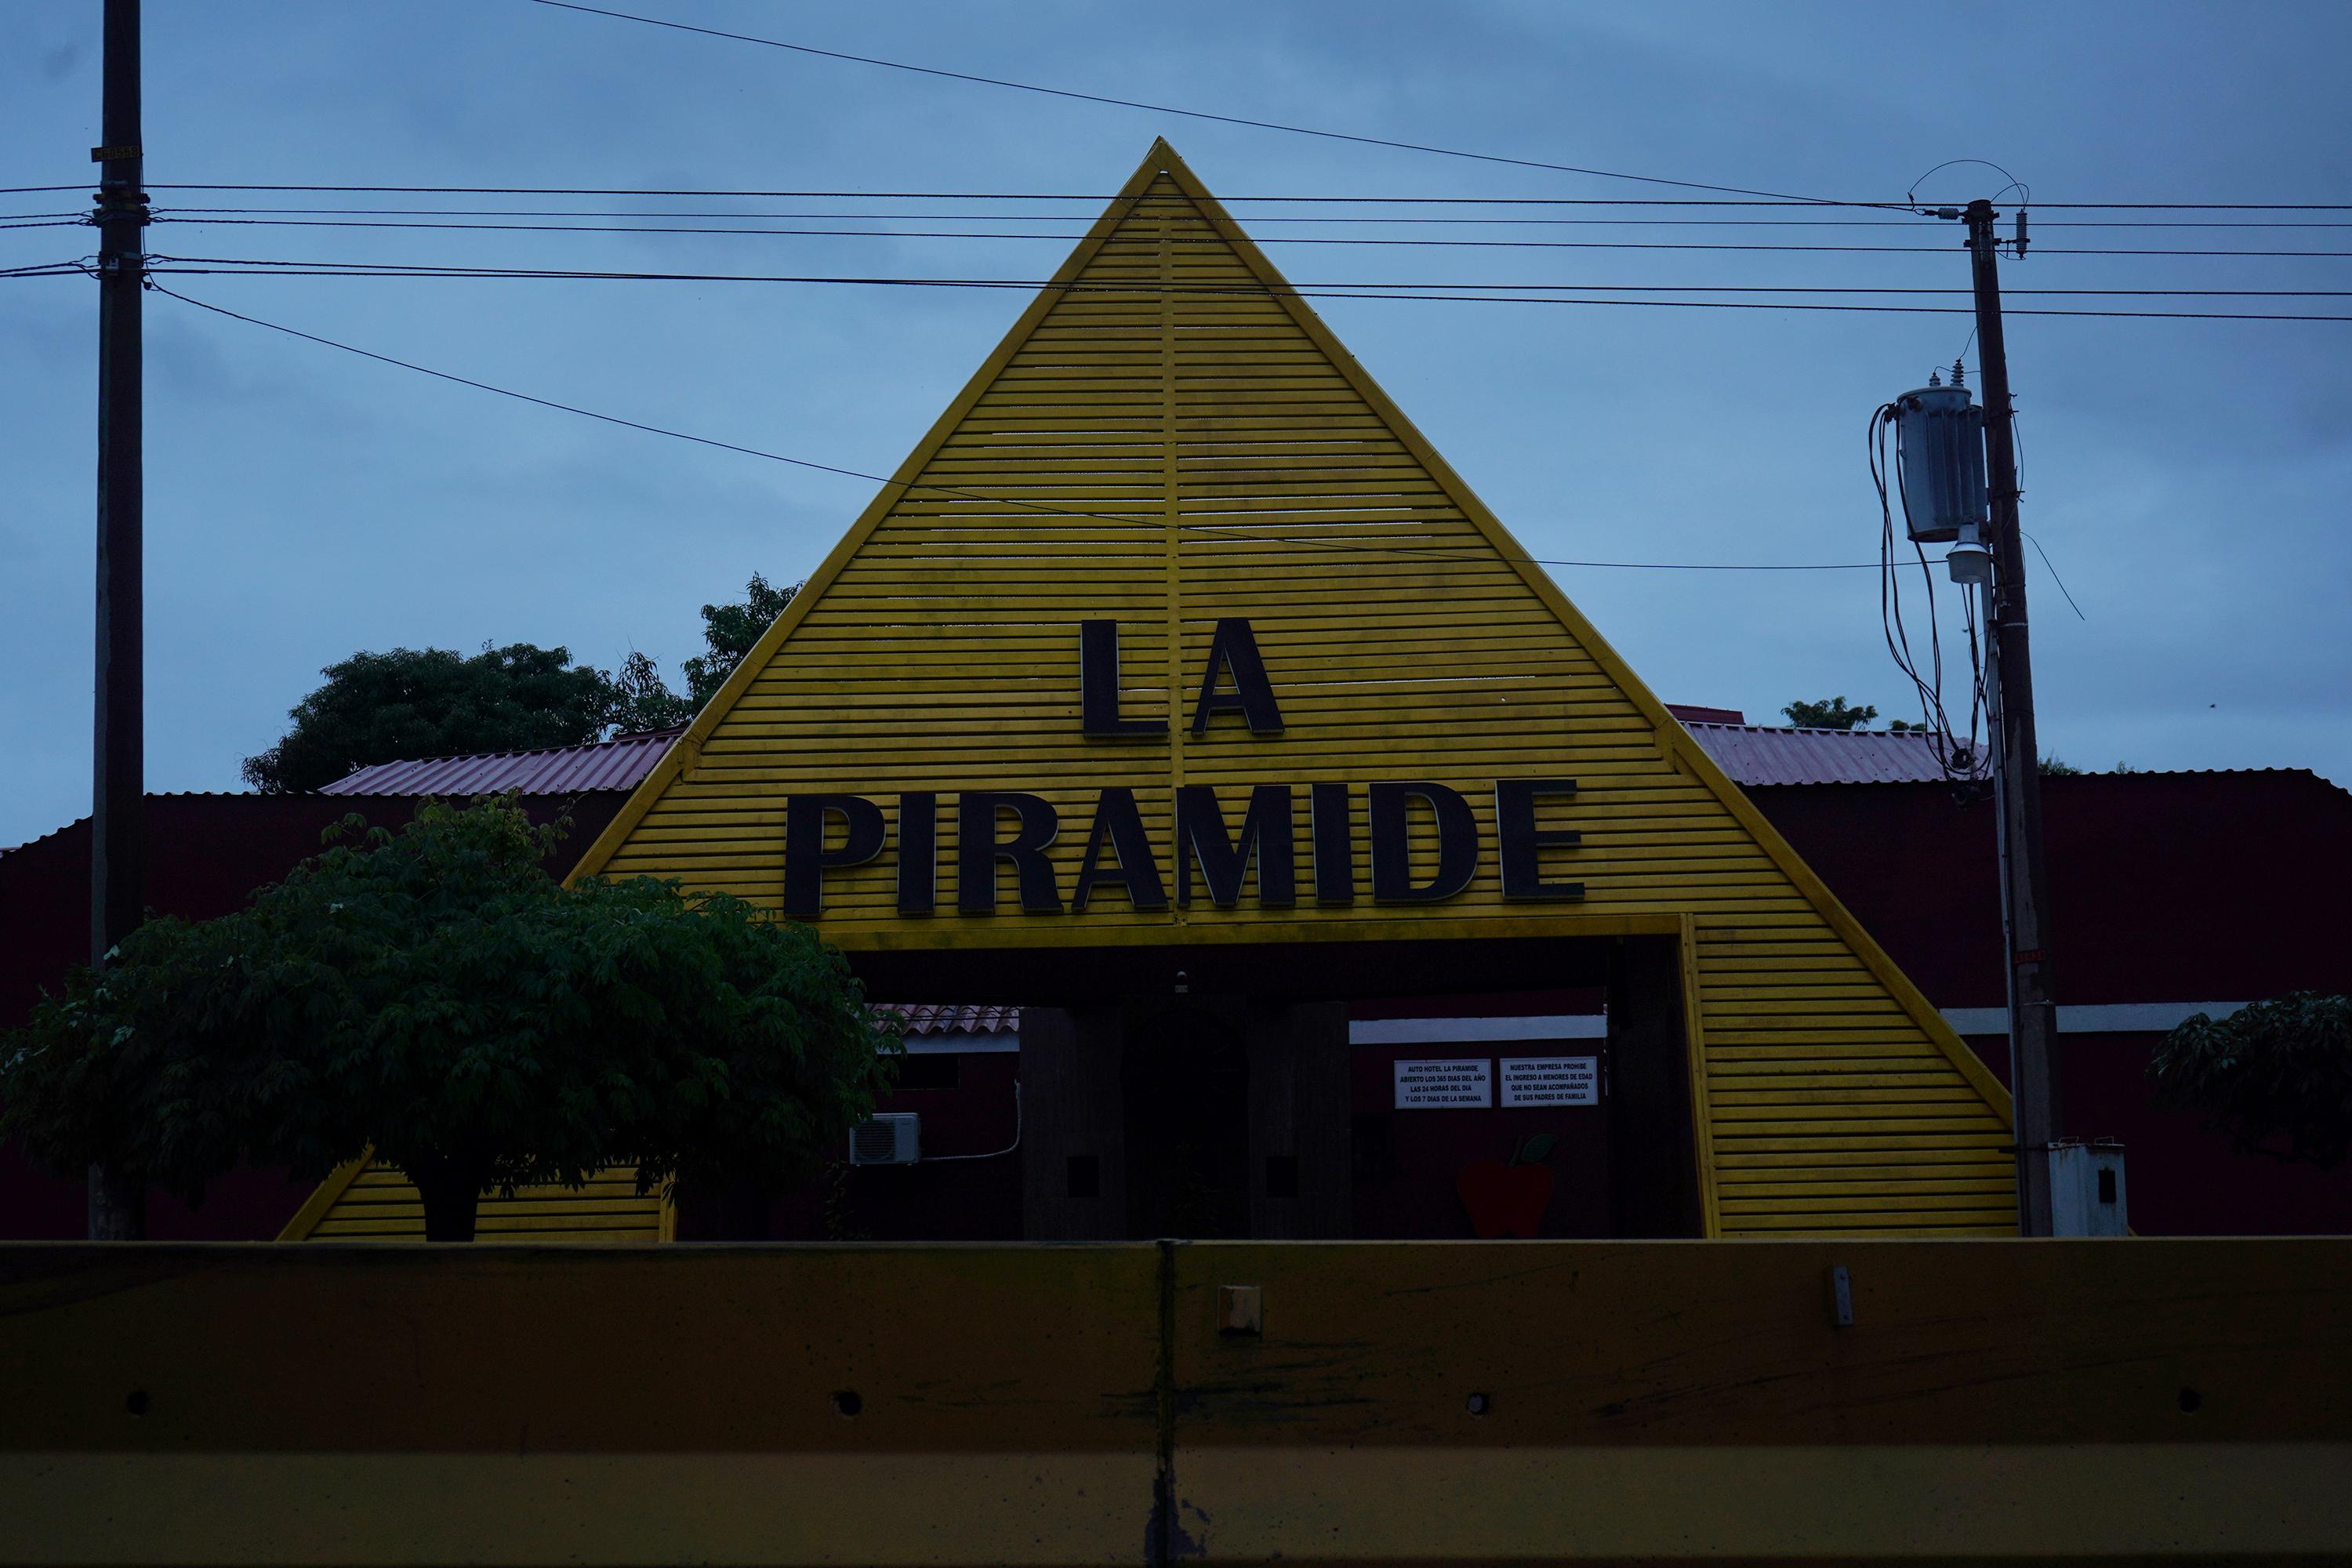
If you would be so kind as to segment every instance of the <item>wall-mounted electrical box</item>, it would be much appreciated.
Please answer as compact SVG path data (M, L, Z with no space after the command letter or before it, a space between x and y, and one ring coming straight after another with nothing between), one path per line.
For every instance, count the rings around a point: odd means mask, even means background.
M915 1163L919 1160L919 1114L911 1112L881 1113L851 1126L849 1141L849 1162L853 1166Z
M2053 1233L2056 1237L2121 1237L2129 1235L2123 1146L2119 1142L2105 1141L2095 1142L2064 1142L2052 1145L2047 1152L2052 1194Z
M1905 393L1894 401L1901 490L1910 539L1922 544L1973 538L1987 518L1987 486L1982 414L1966 387L1934 384Z

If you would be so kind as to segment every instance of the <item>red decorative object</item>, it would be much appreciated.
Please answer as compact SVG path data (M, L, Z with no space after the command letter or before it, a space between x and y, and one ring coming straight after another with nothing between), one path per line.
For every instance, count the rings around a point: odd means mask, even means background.
M1507 1164L1495 1161L1477 1161L1465 1167L1457 1178L1457 1190L1469 1215L1475 1235L1482 1239L1508 1236L1532 1239L1538 1236L1554 1190L1554 1173L1541 1163Z

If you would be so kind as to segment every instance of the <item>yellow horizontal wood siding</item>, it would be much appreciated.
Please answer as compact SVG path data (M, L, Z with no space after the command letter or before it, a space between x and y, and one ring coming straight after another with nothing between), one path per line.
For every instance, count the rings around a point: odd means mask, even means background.
M1582 903L1533 907L1559 921L1689 918L1714 1218L1723 1234L1975 1232L2014 1228L2005 1109L1997 1086L1777 837L1162 145L585 860L581 871L665 877L780 904L785 794L834 791L877 797L893 817L892 849L872 865L828 877L821 931L844 948L1158 942L1280 922L1336 938L1523 929L1532 906L1503 900L1494 845L1497 777L1572 777L1580 847L1554 854L1547 874L1582 881ZM1082 912L964 916L954 912L955 796L974 788L1033 791L1061 814L1054 858L1067 898L1100 789L1132 788L1172 894L1178 872L1171 818L1179 784L1213 785L1231 823L1256 784L1291 784L1302 889L1298 908L1136 911L1114 882ZM1426 779L1461 791L1476 815L1484 854L1470 889L1443 904L1313 903L1307 784ZM1230 715L1196 736L1188 728L1218 619L1248 618L1280 699L1284 732L1255 735ZM1080 732L1076 671L1079 621L1118 621L1125 714L1165 720L1166 736L1107 742ZM902 916L895 903L897 795L939 794L938 914ZM1359 790L1355 879L1368 895L1370 866ZM1433 855L1433 823L1415 821L1415 850Z
M526 1241L541 1243L651 1242L663 1239L663 1205L659 1194L637 1194L635 1169L618 1168L600 1173L582 1190L554 1185L519 1188L511 1197L493 1194L483 1198L478 1211L478 1238L486 1241ZM416 1241L425 1237L423 1205L418 1191L399 1171L370 1163L362 1166L305 1235L289 1238L324 1241Z

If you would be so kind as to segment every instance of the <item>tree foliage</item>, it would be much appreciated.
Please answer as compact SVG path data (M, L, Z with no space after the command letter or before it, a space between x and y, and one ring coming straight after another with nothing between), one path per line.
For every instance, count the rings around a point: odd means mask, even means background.
M748 582L743 603L701 606L708 653L683 661L693 710L707 704L799 590L799 584L777 589L755 573Z
M1849 706L1845 698L1841 696L1813 701L1797 700L1788 705L1781 710L1793 727L1808 729L1850 731L1863 726L1877 716L1875 706Z
M635 1164L642 1190L677 1175L715 1183L752 1175L780 1184L809 1174L888 1081L896 1026L871 1014L842 956L811 932L730 897L696 894L648 879L564 888L541 869L551 839L509 800L460 808L431 803L397 836L347 819L345 837L235 914L207 921L159 918L135 931L103 973L79 973L0 1047L0 1132L61 1173L93 1164L199 1200L205 1184L241 1162L316 1178L369 1149L418 1184L436 1238L468 1237L479 1194L548 1181L576 1186L603 1167Z
M572 745L596 739L608 723L615 700L608 677L592 667L573 663L567 649L518 643L465 657L452 650L396 647L386 653L361 652L321 670L327 680L290 710L291 729L274 747L244 762L243 775L257 789L276 794L314 790L369 763L476 752Z
M2299 992L2253 1004L2218 1021L2200 1012L2170 1031L2150 1061L2148 1075L2159 1107L2203 1111L2207 1129L2231 1136L2242 1150L2289 1162L2334 1167L2352 1152L2352 997Z
M697 710L694 701L671 690L653 659L642 652L631 651L617 672L609 677L610 704L606 717L611 732L617 735L665 729L689 722Z
M797 585L777 589L755 573L740 603L702 605L706 653L683 661L688 692L673 691L654 658L634 650L613 673L572 661L568 649L516 643L467 657L447 649L394 648L388 652L361 652L320 670L326 680L289 711L290 728L275 746L243 762L242 774L251 787L272 794L313 791L366 765L425 757L584 744L614 734L664 729L687 722L717 690L796 593Z

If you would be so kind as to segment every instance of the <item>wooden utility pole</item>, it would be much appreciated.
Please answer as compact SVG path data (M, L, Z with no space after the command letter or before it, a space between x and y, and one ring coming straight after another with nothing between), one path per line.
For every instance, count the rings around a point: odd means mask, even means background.
M2048 1148L2060 1133L2062 1113L2047 928L2047 886L2016 463L1993 224L1997 216L1988 200L1976 200L1965 211L1971 260L1985 424L1993 569L1991 636L1998 671L1998 802L2003 847L2002 873L2010 965L2009 1002L2021 1229L2027 1237L2053 1234Z
M142 349L143 228L148 218L141 138L140 0L105 0L103 17L102 145L91 151L102 172L93 216L100 232L98 272L100 315L95 629L94 793L91 829L91 963L98 968L142 920L144 889L143 776ZM144 1188L94 1165L89 1172L89 1235L93 1240L136 1239L144 1235Z

